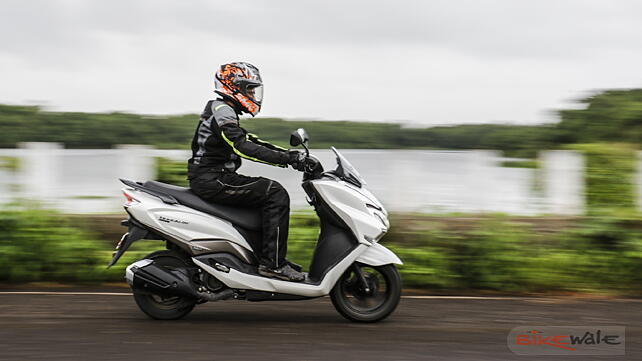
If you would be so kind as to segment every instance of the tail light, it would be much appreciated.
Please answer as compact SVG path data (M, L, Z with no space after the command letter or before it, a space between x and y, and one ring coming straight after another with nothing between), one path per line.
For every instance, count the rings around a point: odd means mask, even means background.
M138 200L131 195L129 194L125 191L123 191L123 192L124 197L125 195L126 201L124 205L126 207L139 203L141 203Z

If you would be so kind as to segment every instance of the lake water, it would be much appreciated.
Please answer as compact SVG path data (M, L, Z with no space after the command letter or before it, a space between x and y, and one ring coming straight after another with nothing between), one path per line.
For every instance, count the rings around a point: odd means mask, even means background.
M354 150L341 150L342 154L356 167L367 182L366 186L390 211L443 213L448 212L499 212L528 215L546 213L547 203L542 192L535 187L537 176L536 171L532 169L501 167L503 158L493 151ZM180 150L59 150L52 151L59 156L52 157L49 161L18 173L0 169L0 200L5 202L16 197L36 198L44 201L48 205L70 213L104 213L121 212L123 200L120 189L119 177L138 177L137 182L153 176L152 156L159 156L185 161L190 153ZM293 209L310 209L305 200L305 195L300 186L301 174L295 170L273 167L248 161L244 161L239 173L255 176L259 175L277 180L290 192ZM313 154L319 157L326 169L333 169L337 166L331 150L312 150ZM40 167L49 169L45 175L39 176ZM15 192L15 187L22 188L22 192ZM139 159L132 164L132 157Z

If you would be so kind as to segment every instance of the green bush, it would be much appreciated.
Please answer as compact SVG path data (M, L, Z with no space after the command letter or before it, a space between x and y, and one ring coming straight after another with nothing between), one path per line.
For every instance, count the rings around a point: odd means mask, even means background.
M504 216L465 217L461 216L437 217L413 215L392 218L392 231L382 240L382 244L395 252L404 263L399 269L406 288L455 293L492 292L519 294L545 292L596 292L637 296L642 295L642 220L637 215L592 217L566 220L560 225L553 227L554 221L540 218L524 218L517 220ZM106 264L110 261L115 240L101 240L87 230L89 226L75 216L73 225L66 216L43 210L0 210L0 282L7 283L42 281L46 282L83 283L122 282L125 266L155 250L164 249L165 243L149 240L136 242L115 267L107 271ZM288 258L309 268L319 230L316 215L309 213L296 213L291 216Z
M306 269L308 269L311 261L319 231L318 221L315 215L308 213L294 213L290 219L290 226L287 255L288 259L301 265Z
M600 144L584 144L574 145L569 148L583 152L585 159L585 194L587 214L606 214L614 212L627 212L635 210L635 174L636 148L628 144L604 143Z
M187 179L187 163L184 161L176 161L166 158L158 157L156 160L156 180L165 183L187 187L189 183Z
M89 283L115 281L122 281L126 265L163 245L160 241L153 245L148 242L141 242L132 246L132 251L127 253L117 265L108 270L106 266L111 257L114 245L96 239L83 229L70 223L64 216L45 210L2 210L0 214L0 282L82 282Z
M12 157L0 156L0 169L5 169L14 172L18 170L20 166L20 162L18 157Z
M540 166L539 165L537 160L529 159L525 159L521 160L502 161L500 165L503 167L510 168L519 168L536 169Z
M545 231L534 229L536 219L516 222L505 216L483 217L467 225L452 227L446 226L449 221L436 222L413 219L411 223L398 218L396 226L383 240L383 244L396 252L405 264L399 267L405 287L452 292L488 291L508 293L566 292L602 292L618 294L642 295L642 219L635 217L599 217L576 220L569 225L554 231Z

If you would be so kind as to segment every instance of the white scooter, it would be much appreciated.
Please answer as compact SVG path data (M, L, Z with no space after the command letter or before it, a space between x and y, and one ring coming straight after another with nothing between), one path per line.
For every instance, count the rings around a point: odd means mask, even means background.
M130 228L118 244L109 266L114 265L133 242L146 238L166 241L167 250L157 251L128 266L125 277L133 290L135 300L142 311L154 319L178 319L188 314L196 304L233 298L251 301L282 300L302 300L330 295L333 304L340 314L352 321L373 322L383 319L393 312L399 302L401 291L401 280L394 264L403 264L394 253L378 243L389 227L388 214L379 201L365 188L363 179L350 163L333 147L338 165L336 170L324 172L317 158L309 154L307 133L302 128L291 134L291 146L303 145L307 155L302 185L320 220L320 233L309 270L303 282L293 282L260 276L257 270L258 263L251 246L261 243L261 216L258 209L238 208L205 202L186 188L150 181L143 183L121 180L127 187L122 189L127 200L124 207L130 218L121 224Z

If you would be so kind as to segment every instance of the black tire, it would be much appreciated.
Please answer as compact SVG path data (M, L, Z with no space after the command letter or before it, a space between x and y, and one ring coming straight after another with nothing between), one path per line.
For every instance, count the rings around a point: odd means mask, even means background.
M196 304L196 300L183 297L164 297L157 295L146 293L141 293L134 290L134 298L139 308L151 318L161 320L175 320L183 317L190 313ZM175 268L188 266L185 260L178 252L167 250L153 252L143 258L148 259L153 259L154 263L165 268Z
M357 322L377 322L389 316L397 308L401 294L401 278L395 266L391 264L382 266L369 266L364 264L354 263L339 279L330 294L333 305L341 315L349 320ZM363 283L353 267L359 267L363 273L370 288L369 293L364 290Z

